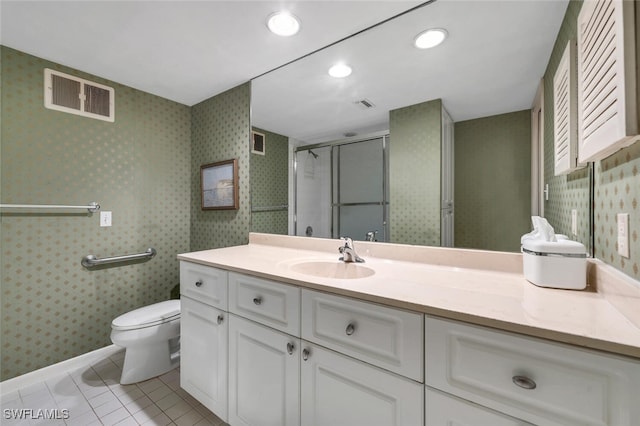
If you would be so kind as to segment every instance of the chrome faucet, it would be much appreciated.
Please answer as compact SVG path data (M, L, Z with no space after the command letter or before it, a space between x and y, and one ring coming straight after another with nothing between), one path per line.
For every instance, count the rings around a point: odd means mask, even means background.
M353 245L353 240L349 237L342 237L341 240L344 241L344 245L339 247L339 251L343 256L338 259L347 263L348 262L365 263L364 259L360 258L357 254Z
M366 233L365 241L373 242L378 240L377 239L376 237L378 233L378 231L377 230L373 231L370 231Z

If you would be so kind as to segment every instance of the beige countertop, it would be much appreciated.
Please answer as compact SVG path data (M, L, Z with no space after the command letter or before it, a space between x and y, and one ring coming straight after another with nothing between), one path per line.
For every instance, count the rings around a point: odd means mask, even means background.
M202 251L178 255L178 259L230 270L277 281L448 318L624 355L640 358L640 329L635 318L628 315L640 309L620 309L605 296L611 294L621 296L618 287L612 286L605 292L600 283L590 282L589 289L584 291L562 290L537 287L526 280L521 271L522 259L520 254L375 243L355 242L357 253L366 260L364 264L346 265L338 260L339 241L251 233L249 245ZM326 274L331 274L332 268L366 267L375 273L367 277L343 279L318 276L296 271L296 266L307 262L326 262ZM640 288L624 286L626 296L617 298L639 308ZM591 273L594 281L597 274ZM599 269L607 266L598 264Z

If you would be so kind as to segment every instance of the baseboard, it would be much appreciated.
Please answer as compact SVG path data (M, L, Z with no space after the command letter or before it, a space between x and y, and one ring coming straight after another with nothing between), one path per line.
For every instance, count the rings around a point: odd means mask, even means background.
M98 361L109 357L124 349L113 344L63 361L25 374L17 377L0 382L0 395L8 394L28 386L45 381L60 375L62 372L69 371L89 365Z

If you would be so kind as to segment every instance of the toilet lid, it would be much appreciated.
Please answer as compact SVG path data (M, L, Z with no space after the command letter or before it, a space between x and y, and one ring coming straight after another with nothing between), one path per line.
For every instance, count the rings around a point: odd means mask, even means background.
M180 318L180 300L170 300L139 308L121 315L114 319L111 325L113 330L127 330L148 327L175 320Z

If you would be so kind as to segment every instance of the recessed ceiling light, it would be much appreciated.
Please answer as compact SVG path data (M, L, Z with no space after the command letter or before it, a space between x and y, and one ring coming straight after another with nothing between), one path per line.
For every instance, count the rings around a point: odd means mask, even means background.
M446 30L438 28L427 30L419 34L414 40L414 44L417 48L424 49L435 47L444 41L448 34Z
M284 12L277 12L269 16L267 21L267 25L270 31L277 35L282 36L290 36L294 35L299 31L300 27L300 23L298 19L293 15L288 12L282 11Z
M342 63L338 63L331 67L328 72L330 76L334 77L335 78L343 78L349 76L352 72L352 68L347 65Z

